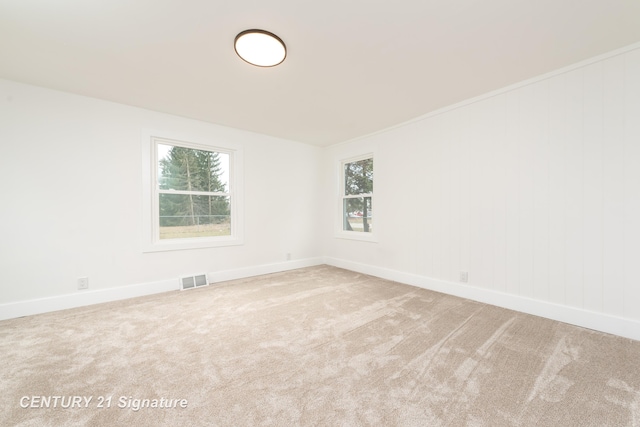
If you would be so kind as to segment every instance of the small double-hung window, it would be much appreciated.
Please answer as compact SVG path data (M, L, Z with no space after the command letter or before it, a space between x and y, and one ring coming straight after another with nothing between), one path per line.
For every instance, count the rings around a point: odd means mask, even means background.
M374 230L373 217L373 194L374 164L372 154L359 158L342 161L341 168L342 227L343 237L357 237L358 234L371 236Z

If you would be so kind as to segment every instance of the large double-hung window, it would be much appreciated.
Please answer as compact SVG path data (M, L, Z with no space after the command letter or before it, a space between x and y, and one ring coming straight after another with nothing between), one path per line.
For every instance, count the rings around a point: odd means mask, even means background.
M225 236L231 236L231 202L229 190L229 166L230 154L219 150L199 149L179 145L170 141L158 141L157 146L157 159L158 236L159 240Z
M148 145L144 162L150 167L146 173L150 178L145 184L145 198L147 202L145 206L145 246L147 251L196 248L218 246L241 243L241 228L239 210L238 181L236 171L239 161L239 152L232 149L188 142L150 135L144 143Z

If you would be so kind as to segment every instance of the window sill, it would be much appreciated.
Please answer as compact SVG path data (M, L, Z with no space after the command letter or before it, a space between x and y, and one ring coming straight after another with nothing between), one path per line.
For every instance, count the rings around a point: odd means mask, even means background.
M208 239L199 240L189 239L173 239L165 241L161 241L144 245L143 250L144 253L180 250L201 249L221 247L242 245L244 243L243 239L230 236L227 238L218 238L214 240Z
M335 238L362 241L376 243L378 242L376 235L372 233L368 233L352 231L340 231L335 234Z

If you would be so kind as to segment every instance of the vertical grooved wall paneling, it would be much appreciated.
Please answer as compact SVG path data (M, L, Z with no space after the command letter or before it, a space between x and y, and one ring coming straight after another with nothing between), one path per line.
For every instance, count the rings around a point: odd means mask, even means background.
M394 258L414 259L413 266L373 259L374 265L450 282L460 282L460 272L468 272L468 285L527 298L640 321L640 278L636 270L640 267L640 48L636 47L600 60L588 62L460 105L402 126L357 141L365 147L368 139L398 151L390 158L379 158L380 162L395 161L384 168L398 173L376 176L376 191L392 194L394 199L417 198L421 201L412 205L416 213L389 209L379 221L398 230L403 237L379 252L394 252ZM327 256L346 257L337 242ZM414 214L420 218L419 225L405 225ZM403 161L414 169L405 172ZM406 253L415 249L416 256Z

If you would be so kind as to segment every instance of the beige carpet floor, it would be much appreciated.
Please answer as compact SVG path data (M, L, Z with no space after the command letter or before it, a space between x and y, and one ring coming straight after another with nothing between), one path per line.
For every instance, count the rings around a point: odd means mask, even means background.
M320 266L218 284L190 291L168 293L0 322L0 426L505 426L640 426L640 342L634 341L327 266Z

